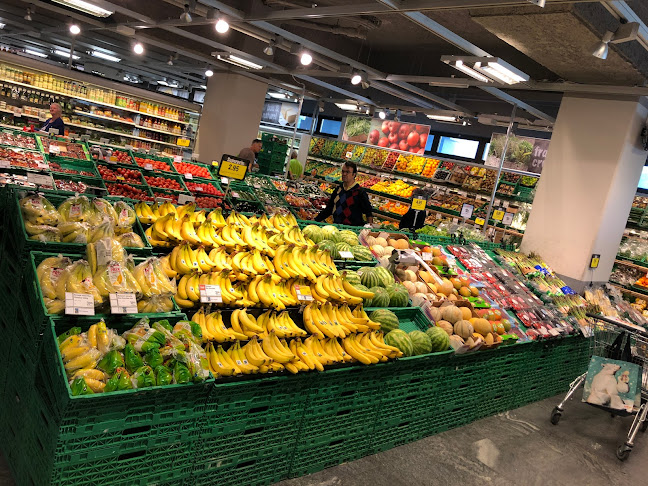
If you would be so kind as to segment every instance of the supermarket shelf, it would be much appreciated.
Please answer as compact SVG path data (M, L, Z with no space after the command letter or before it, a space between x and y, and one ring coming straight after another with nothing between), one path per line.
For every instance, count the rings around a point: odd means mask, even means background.
M648 273L648 262L645 266L639 265L629 261L621 259L615 259L615 263L621 264L627 266L628 266L639 269L644 270Z
M128 125L137 126L134 122L129 122L125 120L118 119L111 117L104 116L95 114L94 113L86 112L79 110L74 110L74 113L77 114L89 117L117 122Z
M50 93L65 96L77 100L83 101L94 104L104 106L121 110L153 117L164 120L184 124L190 123L186 121L182 121L153 114L148 113L133 109L85 98L73 94L57 91L33 85L6 79L0 79L0 81L14 84L18 86L21 86L33 89L38 89ZM179 107L177 108L184 111L188 111ZM169 106L173 106L170 103ZM129 96L135 96L131 95L126 95ZM159 102L161 104L165 104L160 102Z
M630 289L627 287L611 281L609 283L613 286L621 290L622 292L631 294L632 295L645 299L648 297L648 288L645 293L638 291L635 289Z
M518 236L524 236L524 233L519 231L505 228L491 224L490 219L488 226L497 230L502 231L506 233ZM448 217L453 218L460 220L463 218L455 214L447 213L441 210L433 208L428 207L427 210L430 211L441 214ZM467 220L467 222L472 224L476 224L473 219Z
M70 123L66 123L66 126L70 126L74 127L83 128L93 131L121 136L132 139L144 141L174 147L180 147L175 144L172 144L167 142L163 142L147 138L131 135L124 133L111 130L102 129L83 125Z
M20 115L13 115L15 116L32 118L39 119L40 121L40 117L38 115L34 115L23 113ZM14 114L14 110L2 109L0 109L0 112L11 113L9 114Z
M185 138L193 139L193 137L188 137L184 135L163 130L155 129L156 128L151 128L136 124L133 125L141 130L151 131L178 137Z

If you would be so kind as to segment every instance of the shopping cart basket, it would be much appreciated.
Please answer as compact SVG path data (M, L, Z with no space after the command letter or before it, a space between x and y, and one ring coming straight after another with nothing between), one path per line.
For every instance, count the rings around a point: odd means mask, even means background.
M592 321L591 328L593 335L591 339L591 356L609 357L614 343L629 342L631 352L630 361L640 366L641 370L641 403L639 409L635 408L630 412L605 408L615 416L619 415L623 416L634 415L634 419L627 436L625 443L617 448L616 454L618 459L622 461L626 460L632 450L637 432L644 432L648 426L646 419L648 411L648 333L644 328L598 315L588 313L587 315ZM569 391L564 398L553 410L551 414L551 423L557 426L564 411L564 406L567 401L572 398L577 389L585 384L587 373L584 373L571 383ZM618 341L619 335L624 335Z

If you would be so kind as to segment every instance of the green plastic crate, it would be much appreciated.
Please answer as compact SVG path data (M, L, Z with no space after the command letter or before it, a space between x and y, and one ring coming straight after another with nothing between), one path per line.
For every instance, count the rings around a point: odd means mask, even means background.
M88 172L94 174L94 177L99 178L99 174L93 161L88 161L63 157L58 157L50 154L49 159L50 162L54 162L60 165L62 169L74 170L78 172ZM79 175L81 174L72 174L60 171L56 169L50 169L55 174ZM91 176L83 176L87 178Z
M85 184L88 188L85 193L81 193L87 196L92 195L93 189L98 191L102 194L108 193L105 187L101 178L93 178L75 175L70 175L58 173L52 175L55 181L79 182ZM69 195L80 194L80 192L78 191L59 189L57 185L57 193L64 195Z
M431 322L423 312L420 307L404 307L400 308L394 307L386 308L395 314L399 320L399 328L407 332L410 332L414 330L419 330L424 331L433 325ZM369 316L373 311L385 308L377 308L372 307L364 309Z

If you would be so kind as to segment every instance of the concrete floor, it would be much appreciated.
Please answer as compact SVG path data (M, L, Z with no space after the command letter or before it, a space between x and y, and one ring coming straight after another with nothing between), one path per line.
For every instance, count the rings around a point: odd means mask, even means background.
M278 483L274 486L377 486L424 485L463 486L488 484L494 486L551 486L555 485L622 486L647 484L648 436L639 433L635 447L628 460L622 464L615 456L616 447L624 441L632 418L612 418L609 414L580 402L580 392L568 405L561 421L557 426L550 425L549 418L552 409L560 401L560 397L555 397L496 416L490 417L459 428L384 452L324 470L311 475ZM0 457L0 486L14 486L4 458Z

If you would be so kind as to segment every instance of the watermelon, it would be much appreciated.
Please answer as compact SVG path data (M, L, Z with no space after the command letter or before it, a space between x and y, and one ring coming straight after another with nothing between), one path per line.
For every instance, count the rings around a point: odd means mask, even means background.
M343 241L339 241L335 243L338 253L342 251L350 251L351 249L351 245Z
M303 169L302 165L300 161L296 159L291 159L289 163L289 171L294 177L298 177L302 175L303 171Z
M391 331L385 335L384 340L387 345L393 346L397 348L402 352L404 356L413 356L413 345L411 340L409 336L406 332L399 329L396 329Z
M360 274L361 282L364 285L371 288L380 285L380 281L379 277L375 274L375 269L371 267L363 267L357 272Z
M371 302L371 307L388 307L390 302L390 297L388 292L383 288L379 286L375 286L368 289L375 294Z
M322 230L319 226L315 225L308 225L302 229L303 234L310 239L315 243L322 241L324 237Z
M343 241L347 243L351 246L357 246L359 243L357 235L352 231L348 230L343 230L338 233L338 237L339 241Z
M326 225L321 228L324 239L329 239L333 240L333 235L337 234L339 231L337 227L330 225Z
M381 324L381 329L386 333L399 328L399 320L397 316L391 311L387 309L377 309L371 313L369 317L371 321L377 322Z
M395 282L393 274L386 268L381 266L377 266L379 267L375 267L375 271L379 278L382 286L385 287Z
M371 251L365 247L361 245L356 245L351 247L351 251L353 255L355 260L360 261L372 261L372 256Z
M409 303L409 294L406 288L403 290L401 290L396 287L392 287L391 289L387 291L390 299L389 307L407 307Z
M347 281L353 285L353 286L357 287L361 284L361 280L359 276L355 271L351 270L344 270L343 274Z
M426 332L431 341L432 349L431 347L431 352L438 352L445 351L449 348L450 344L449 340L449 336L446 331L444 331L442 327L434 326L427 329Z
M323 239L325 240L321 240L318 244L318 247L322 250L327 250L330 252L331 256L334 260L339 258L339 254L336 245L333 241L327 239Z
M364 285L360 284L353 284L355 288L356 288L363 291L370 292L369 288ZM364 307L370 307L372 302L372 299L363 299L363 303Z
M432 343L430 337L426 333L419 330L414 330L407 335L409 336L413 346L413 356L425 354L432 352Z

